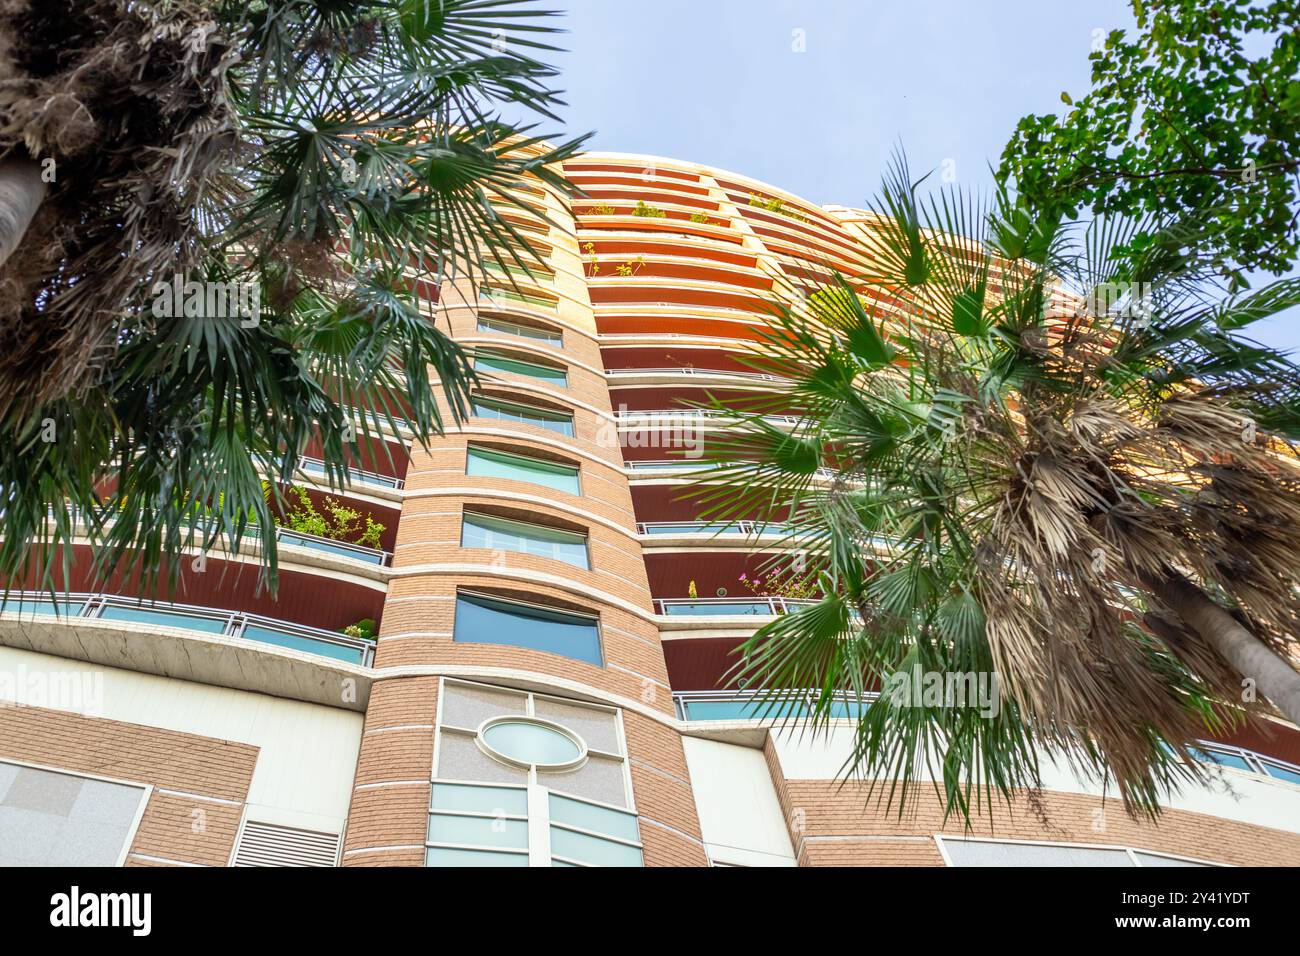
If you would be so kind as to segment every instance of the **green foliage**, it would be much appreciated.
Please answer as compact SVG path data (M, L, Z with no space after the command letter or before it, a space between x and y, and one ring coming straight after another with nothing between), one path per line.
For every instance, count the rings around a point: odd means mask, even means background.
M633 212L634 216L650 218L667 218L667 211L649 205L639 199Z
M1194 742L1240 720L1238 680L1188 627L1142 626L1158 608L1142 574L1154 567L1193 568L1207 588L1226 597L1275 646L1294 645L1294 593L1300 568L1285 540L1300 481L1280 469L1267 442L1242 443L1243 421L1300 437L1300 370L1283 356L1239 337L1241 330L1297 300L1294 280L1226 300L1202 261L1182 254L1185 237L1213 229L1214 213L1180 221L1101 219L1083 227L1045 220L1001 192L987 206L956 189L923 196L900 156L873 206L881 219L867 238L869 270L773 303L774 320L746 362L780 382L769 395L711 400L705 405L739 421L710 444L692 494L705 521L753 520L784 525L804 564L774 557L761 571L759 589L818 599L762 627L744 645L731 678L762 691L773 706L790 687L818 690L809 732L825 730L841 693L864 704L853 753L843 768L905 806L920 781L932 778L948 812L965 817L1039 783L1039 754L1059 753L1084 777L1112 781L1132 813L1154 815L1171 788L1204 772L1186 756ZM938 675L997 675L999 708L868 697L915 670ZM769 420L794 412L793 428Z
M379 548L386 526L369 515L364 516L356 509L342 504L330 496L324 498L324 515L317 510L306 489L297 486L289 491L289 497L297 497L296 502L277 523L294 531L375 548Z
M1092 54L1092 89L1082 97L1061 96L1070 109L1062 114L1023 117L1002 156L999 178L1012 177L1033 213L1058 219L1085 211L1178 218L1191 209L1214 210L1210 233L1217 240L1205 247L1220 269L1240 280L1240 272L1257 268L1281 274L1295 261L1298 249L1297 204L1300 163L1300 38L1293 0L1134 0L1138 36L1112 31Z
M689 217L689 221L696 223L707 223L710 221L708 216L701 212L694 212Z
M407 419L421 444L464 415L475 375L464 350L429 318L429 292L451 275L480 277L488 263L526 268L532 246L494 207L518 208L546 218L514 188L530 181L571 193L554 164L575 152L579 140L551 148L528 127L501 122L496 110L513 105L553 119L553 68L535 58L551 52L549 14L515 0L217 0L203 9L212 61L201 63L199 94L219 99L217 138L166 140L136 151L101 142L98 154L166 168L153 186L136 168L119 172L134 198L126 208L77 208L58 227L67 233L115 235L146 206L195 229L184 241L149 236L147 253L115 256L114 264L157 263L130 282L77 281L76 296L36 295L24 327L50 330L51 346L66 341L58 311L73 299L112 322L77 385L31 408L0 402L0 485L5 491L0 573L10 578L30 570L49 588L68 573L73 510L88 516L98 574L141 572L146 588L162 574L175 580L186 547L235 549L252 526L270 527L280 488L291 482L304 447L318 437L331 486L346 486L348 459L375 431L374 420ZM260 307L250 316L155 308L154 282L170 282L173 274L255 290ZM174 79L141 66L132 74L143 95L130 101L87 101L106 136L115 128L153 127L145 87ZM52 61L100 27L80 20L110 9L110 0L84 5L55 0L38 14L43 23L62 8L69 25L41 55ZM197 10L196 4L143 5L121 2L113 13L118 19ZM275 541L265 541L265 584L277 586ZM170 56L165 22L148 52ZM86 180L69 177L67 203ZM266 477L274 482L271 502L261 495ZM55 280L69 262L50 265Z

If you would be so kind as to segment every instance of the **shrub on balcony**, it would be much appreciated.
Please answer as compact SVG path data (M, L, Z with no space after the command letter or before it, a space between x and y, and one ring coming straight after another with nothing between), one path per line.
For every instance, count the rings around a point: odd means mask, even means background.
M667 213L666 211L649 205L643 201L638 201L633 214L640 217L655 218L667 218Z
M386 526L369 515L363 515L357 510L347 506L328 496L324 500L324 513L318 510L305 489L295 486L288 495L297 498L297 503L276 522L278 526L297 532L379 549Z

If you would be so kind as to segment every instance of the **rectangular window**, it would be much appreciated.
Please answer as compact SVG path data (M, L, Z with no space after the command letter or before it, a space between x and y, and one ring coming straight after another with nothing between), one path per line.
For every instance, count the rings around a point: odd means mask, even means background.
M563 332L519 324L501 319L480 316L477 321L477 330L481 332L496 332L508 334L539 341L558 348L563 348Z
M540 408L495 399L477 398L472 398L472 414L478 417L509 421L538 426L569 437L574 436L573 416Z
M576 495L580 494L579 468L514 454L487 450L471 446L468 450L466 475L473 476L503 478L537 484Z
M562 561L584 569L590 569L586 535L555 529L539 525L466 512L463 517L461 547L514 551Z
M542 651L601 666L602 658L598 626L595 618L472 594L459 594L456 602L454 640L458 642L508 645Z
M481 371L491 371L523 375L551 383L561 387L567 387L567 373L564 369L508 358L501 355L488 352L481 352L476 355L474 362L475 369Z

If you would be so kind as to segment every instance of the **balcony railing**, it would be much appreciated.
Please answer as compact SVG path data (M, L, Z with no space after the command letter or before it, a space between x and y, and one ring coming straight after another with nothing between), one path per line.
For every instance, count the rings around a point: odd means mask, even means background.
M364 666L372 666L375 642L319 628L296 624L245 612L166 602L148 602L112 595L81 593L51 595L47 592L14 591L1 606L0 610L55 617L64 620L108 620L160 625L264 643Z
M688 459L653 460L643 460L635 459L624 461L625 468L636 471L689 471L693 470L703 472L712 469L716 470L719 466L714 463ZM822 467L815 470L814 476L824 480L833 480L837 474L834 470Z
M744 720L763 721L805 718L812 713L815 691L794 691L767 699L761 692L747 691L692 691L673 693L678 718L691 721ZM857 719L877 694L869 693L860 701L845 694L836 694L831 703L831 717L838 719Z
M664 367L662 368L620 368L606 369L606 376L655 374L678 374L692 376L719 377L730 377L773 382L789 381L779 376L754 372L688 367Z
M794 691L768 697L761 691L719 691L674 692L673 697L677 715L681 720L700 721L741 720L762 721L803 718L811 715L818 691ZM1253 751L1220 742L1201 740L1198 747L1192 749L1192 756L1202 762L1230 768L1293 784L1300 785L1300 765ZM836 693L831 703L830 717L838 719L857 719L879 694L870 691L858 699L844 693Z
M1202 740L1200 749L1193 750L1193 756L1204 762L1240 770L1300 785L1300 765L1287 762L1253 751L1227 744Z
M383 486L400 490L404 484L404 479L356 468L347 468L346 472L350 480L358 482ZM312 474L318 474L323 476L327 474L323 460L306 456L302 456L299 462L300 470Z
M289 545L327 552L371 564L385 566L392 556L389 552L367 546L297 531L277 526L275 530L275 540ZM75 525L87 525L88 521L80 509L70 508L68 512ZM215 520L203 519L196 524L195 529L211 532L217 528ZM255 524L245 529L245 535L252 538L260 538L260 530ZM48 510L52 517L54 510L52 505Z
M816 604L813 600L788 598L772 596L757 596L748 598L655 598L654 605L657 614L674 617L697 616L776 616L785 614L796 608Z
M735 422L740 419L736 413L719 409L659 409L655 410L624 410L615 412L615 418L621 421L629 421L635 419L663 419L672 421L685 420L697 420L721 422ZM763 420L779 427L793 427L800 421L800 417L789 415L764 415Z
M790 526L778 523L764 523L753 521L739 521L727 523L719 523L699 521L664 521L662 522L638 522L637 527L638 533L644 536L694 534L706 534L710 535L729 534L749 536L763 535L768 536L784 536L793 533L795 529Z
M286 544L334 554L348 558L382 566L387 564L391 556L389 552L361 545L283 528L276 528L276 541Z

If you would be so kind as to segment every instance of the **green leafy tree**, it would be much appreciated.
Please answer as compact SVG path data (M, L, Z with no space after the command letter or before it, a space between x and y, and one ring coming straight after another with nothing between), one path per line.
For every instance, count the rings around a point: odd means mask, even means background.
M347 483L347 462L380 422L406 418L421 443L444 428L444 407L459 419L474 377L467 355L434 323L432 293L448 277L480 277L486 264L535 260L527 240L493 206L535 209L513 188L526 181L568 190L555 167L578 143L550 147L495 114L505 104L553 118L552 68L535 58L550 51L548 13L519 0L9 0L0 35L0 221L10 229L0 247L0 483L4 520L0 573L10 580L30 571L53 587L57 549L74 537L73 509L87 518L98 569L174 574L183 547L237 543L251 526L270 527L279 489L291 483L302 450L318 436L331 485ZM275 542L267 541L267 583L276 584Z
M872 272L792 298L748 361L787 383L768 396L713 403L741 419L705 456L712 469L694 490L709 520L753 519L789 526L789 544L805 553L804 579L816 584L817 603L775 619L744 644L733 676L779 701L783 688L815 688L814 729L836 715L836 691L867 702L846 768L903 800L928 769L951 811L969 815L980 796L1038 787L1040 753L1056 753L1085 775L1114 781L1131 813L1156 814L1161 795L1182 780L1206 773L1188 754L1195 740L1261 712L1256 693L1294 721L1300 717L1297 592L1300 587L1300 468L1290 447L1268 429L1300 435L1300 371L1279 355L1240 338L1232 331L1300 301L1300 280L1284 280L1253 294L1223 297L1205 263L1186 254L1185 238L1201 227L1106 220L1046 232L1013 204L989 212L957 190L926 200L899 163L885 183L868 243ZM1002 703L991 715L983 700L930 700L897 693L912 675L996 675ZM1118 256L1142 230L1153 238L1139 255ZM792 430L765 417L802 409Z
M1082 212L1180 217L1192 209L1213 210L1218 266L1240 283L1243 271L1263 269L1280 275L1297 257L1300 178L1300 22L1294 0L1133 0L1138 35L1113 30L1092 54L1092 89L1078 99L1062 93L1069 110L1060 115L1029 115L1020 121L1002 156L999 178L1013 177L1023 198L1036 210L1057 219ZM1135 234L1138 244L1150 237Z

